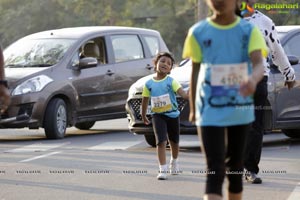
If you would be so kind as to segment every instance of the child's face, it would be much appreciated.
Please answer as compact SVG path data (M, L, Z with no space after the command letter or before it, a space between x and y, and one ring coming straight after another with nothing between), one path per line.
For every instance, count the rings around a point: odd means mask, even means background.
M231 12L235 12L236 7L237 3L237 0L207 0L207 3L210 8L211 9L212 9L214 13L221 14L229 13Z
M156 66L156 70L157 72L167 74L171 71L172 67L172 61L169 57L165 56L161 56L163 57L160 57L158 61Z

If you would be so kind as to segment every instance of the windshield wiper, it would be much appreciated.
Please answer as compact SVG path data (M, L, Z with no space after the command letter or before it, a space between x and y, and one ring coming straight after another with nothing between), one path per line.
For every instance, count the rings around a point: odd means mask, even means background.
M54 64L50 64L42 63L44 64L39 64L29 65L25 65L25 67L48 67L53 65Z
M25 66L26 65L14 64L9 64L5 65L5 67L12 68L24 68Z

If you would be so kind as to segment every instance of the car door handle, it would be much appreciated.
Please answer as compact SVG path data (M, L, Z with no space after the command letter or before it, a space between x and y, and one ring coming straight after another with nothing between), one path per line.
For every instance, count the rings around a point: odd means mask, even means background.
M146 69L151 70L153 68L155 67L153 66L152 66L149 64L147 64Z
M109 69L106 73L106 75L110 76L114 74L115 73L110 70Z

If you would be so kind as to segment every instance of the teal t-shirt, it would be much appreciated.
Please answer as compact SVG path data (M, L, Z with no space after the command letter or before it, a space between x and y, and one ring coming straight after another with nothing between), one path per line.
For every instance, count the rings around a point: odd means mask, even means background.
M201 64L197 85L196 102L196 126L226 126L246 124L254 121L254 111L253 100L252 96L244 97L239 94L239 84L252 73L252 67L249 56L252 51L257 50L262 50L263 56L267 55L267 48L264 40L259 30L251 24L238 17L235 22L226 26L222 26L215 23L208 18L208 19L199 22L189 29L189 33L185 42L183 53L183 58L191 58L193 62Z
M167 75L164 79L160 80L151 79L146 82L144 86L142 96L147 97L149 97L151 102L151 112L154 114L163 114L169 117L174 118L178 117L180 113L178 109L178 106L176 98L176 94L177 90L181 87L180 83L171 77Z

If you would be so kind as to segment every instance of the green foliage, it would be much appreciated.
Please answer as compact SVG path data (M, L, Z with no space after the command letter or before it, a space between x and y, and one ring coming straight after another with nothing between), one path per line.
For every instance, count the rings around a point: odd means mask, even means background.
M197 5L205 5L203 0L0 0L0 41L4 47L16 40L28 34L40 31L65 27L80 26L99 26L108 25L131 26L149 28L158 30L161 34L166 42L170 50L175 56L176 60L180 62L183 43L189 27L193 24L199 16L197 12L207 8L198 9ZM300 20L300 8L292 13L284 14L261 11L271 17L277 25L290 24L299 24ZM257 2L264 3L298 3L299 0L266 0Z

